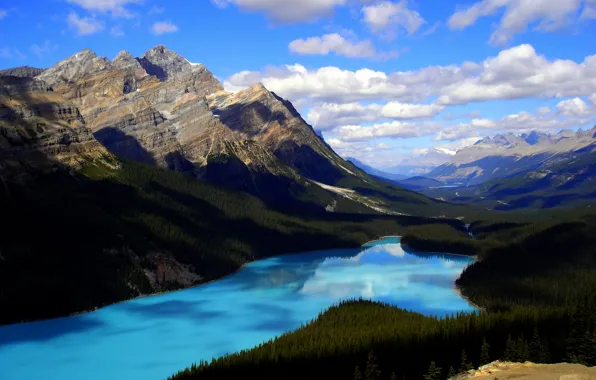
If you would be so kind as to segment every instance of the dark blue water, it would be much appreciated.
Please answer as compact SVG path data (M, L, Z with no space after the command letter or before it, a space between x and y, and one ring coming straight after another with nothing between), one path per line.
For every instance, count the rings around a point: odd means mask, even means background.
M103 308L91 313L53 320L0 327L0 380L44 379L135 380L163 379L194 362L252 347L312 320L321 311L343 299L361 297L382 301L430 315L442 315L474 309L454 290L454 281L472 259L459 256L436 256L407 253L400 246L399 239L392 238L361 249L333 250L276 257L252 263L236 273L221 280L194 288L156 296L141 298Z

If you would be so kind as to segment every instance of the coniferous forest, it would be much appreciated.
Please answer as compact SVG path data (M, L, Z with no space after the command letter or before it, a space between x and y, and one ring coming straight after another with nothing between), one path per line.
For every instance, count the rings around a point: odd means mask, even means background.
M593 214L576 211L556 212L555 217L534 216L533 222L518 222L529 218L509 216L516 221L504 222L502 217L472 223L469 236L448 226L418 226L409 228L405 234L406 246L429 251L443 251L450 247L453 252L478 254L479 260L465 269L457 283L463 295L480 308L473 314L459 314L444 318L429 317L388 305L362 300L343 302L325 312L306 326L249 350L197 364L175 375L172 379L209 379L241 377L303 379L341 378L346 379L443 379L498 359L512 361L544 363L569 362L596 366L596 219Z
M404 231L406 226L437 222L427 218L321 212L304 214L277 211L250 194L211 185L176 172L124 160L117 171L103 165L89 165L79 174L58 171L52 175L42 176L24 186L9 182L0 192L3 236L0 245L0 324L55 317L88 310L141 295L187 287L209 281L230 273L250 261L284 253L299 252L330 248L357 247L371 239ZM456 228L462 228L458 221L443 220Z

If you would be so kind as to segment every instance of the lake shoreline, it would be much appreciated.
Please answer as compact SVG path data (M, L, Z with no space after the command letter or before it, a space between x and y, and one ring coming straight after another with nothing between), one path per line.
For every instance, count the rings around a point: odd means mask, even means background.
M216 282L224 279L237 273L243 269L246 265L273 257L278 256L283 256L295 254L301 254L311 252L316 252L324 249L302 252L290 252L282 253L249 261L232 271L204 282L197 283L187 287L182 287L178 289L168 290L145 294L141 294L137 296L110 303L90 309L80 311L52 318L31 320L21 321L4 325L0 325L0 327L29 323L48 321L76 316L84 314L89 314L101 309L133 300L143 298L163 295L178 291L195 288ZM386 235L359 245L340 247L335 249L354 249L359 248L366 249L368 244L388 238L401 238L401 235ZM437 254L447 254L455 256L470 257L477 259L477 255L473 256L453 253L439 252L420 252L418 253ZM460 290L456 287L459 294L471 305L481 310L481 308L470 301L461 294ZM406 247L400 242L401 247Z

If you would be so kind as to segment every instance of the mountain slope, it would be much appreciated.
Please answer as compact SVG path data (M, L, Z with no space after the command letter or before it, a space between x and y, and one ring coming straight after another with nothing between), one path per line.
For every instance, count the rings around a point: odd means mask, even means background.
M596 126L593 130L575 132L568 130L564 130L555 135L546 134L534 131L530 133L519 136L510 133L503 135L497 135L492 138L488 137L458 151L449 162L434 169L427 176L449 184L476 185L484 182L517 174L530 170L535 170L555 156L580 150L596 143Z
M518 174L494 180L475 186L450 189L436 189L425 191L430 196L440 197L449 201L475 204L497 210L511 210L525 208L549 208L563 206L590 206L596 202L596 144L572 152L556 154L545 160L535 169L526 171Z
M338 156L302 118L292 104L258 84L236 93L228 93L205 66L191 63L160 44L136 59L124 50L111 61L86 49L41 72L35 79L40 83L46 83L56 96L76 106L94 137L112 153L124 158L183 172L204 180L248 192L261 198L271 206L293 212L319 211L462 216L465 210L408 191L370 175Z

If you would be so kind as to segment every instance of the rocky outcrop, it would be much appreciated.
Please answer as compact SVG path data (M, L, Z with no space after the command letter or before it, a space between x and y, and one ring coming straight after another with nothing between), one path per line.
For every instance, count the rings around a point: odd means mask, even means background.
M22 66L18 67L0 70L0 76L11 76L25 78L32 78L39 75L46 70L41 68L36 68L28 66Z
M84 77L84 76L108 69L110 66L110 61L104 57L98 57L95 53L88 49L86 49L58 63L45 71L36 77L37 79L42 80L52 85L60 83L70 83L78 80Z
M192 71L192 65L184 58L162 45L158 45L148 51L139 58L138 61L148 74L156 76L160 80L164 81L172 78L178 75L190 72Z
M473 379L500 380L518 379L531 380L596 380L596 368L575 364L562 363L558 364L537 364L529 362L521 363L517 363L496 361L480 367L478 370L473 370L450 379L451 380L469 380Z
M110 154L99 144L85 124L85 120L76 106L48 89L48 85L44 82L28 78L0 77L0 175L5 179L23 180L35 171L47 172L63 166L78 168L87 160L100 159Z

